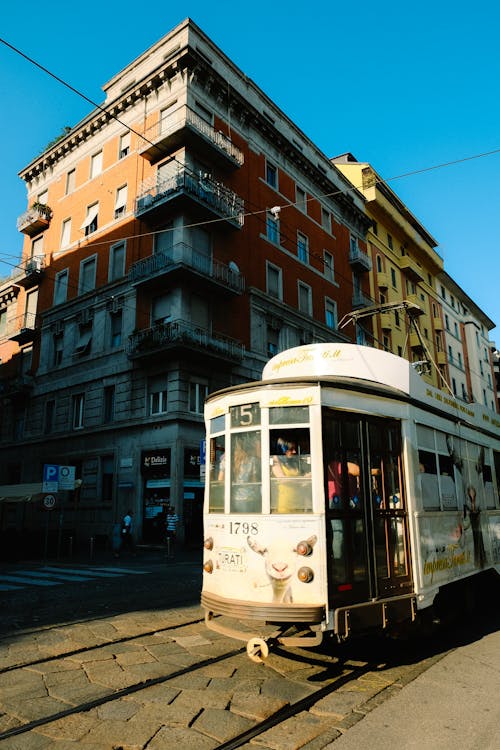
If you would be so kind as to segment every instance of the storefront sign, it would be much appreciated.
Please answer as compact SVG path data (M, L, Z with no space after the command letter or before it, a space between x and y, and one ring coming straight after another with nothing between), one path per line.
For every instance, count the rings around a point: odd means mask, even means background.
M170 472L170 449L162 449L164 450L148 451L143 451L141 455L141 469L142 473L147 474L168 475Z

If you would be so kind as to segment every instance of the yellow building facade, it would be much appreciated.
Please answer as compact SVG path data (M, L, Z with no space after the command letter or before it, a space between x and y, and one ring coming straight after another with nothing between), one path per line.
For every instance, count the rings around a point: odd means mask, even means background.
M413 362L427 381L437 387L447 389L448 376L446 354L443 336L443 314L437 291L436 277L443 269L443 261L436 250L437 242L368 163L359 162L349 153L331 160L365 198L367 214L372 223L367 235L367 249L372 262L370 277L370 294L375 303L372 312L367 311L372 319L374 346L390 351Z

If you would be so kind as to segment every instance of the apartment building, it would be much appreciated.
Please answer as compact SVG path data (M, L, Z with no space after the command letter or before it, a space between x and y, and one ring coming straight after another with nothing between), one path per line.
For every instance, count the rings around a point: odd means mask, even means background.
M79 545L110 538L112 527L130 507L134 513L137 538L149 544L162 540L166 504L174 505L180 517L180 536L191 545L201 541L203 482L203 401L209 391L259 377L266 359L285 348L309 342L371 339L371 326L337 328L339 318L371 302L366 234L371 222L365 212L365 198L279 108L223 54L193 22L187 19L104 85L105 102L22 170L29 203L17 226L25 238L20 268L0 285L1 314L0 373L3 407L0 425L0 494L34 500L2 503L2 530L20 528L26 540L45 528L63 544L70 538ZM76 489L58 492L56 508L48 520L38 494L45 464L76 467Z
M370 258L370 294L375 302L373 317L374 346L390 351L413 362L424 378L440 389L448 380L447 362L443 336L443 321L440 301L436 286L436 278L443 269L443 261L436 250L437 242L369 163L358 161L352 154L348 153L332 159L336 166L365 197L367 214L372 221L367 237L368 254Z
M497 411L496 382L494 368L494 361L488 334L496 325L454 281L444 270L438 277L438 290L443 312L444 327L443 332L446 350L451 390L461 400L480 403L494 411Z

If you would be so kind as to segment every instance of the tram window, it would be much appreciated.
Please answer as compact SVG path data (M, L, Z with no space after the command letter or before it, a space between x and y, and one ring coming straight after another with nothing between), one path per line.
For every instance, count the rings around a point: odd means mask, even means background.
M311 466L309 430L305 428L270 430L270 454L271 504L271 512L278 513L303 513L312 512Z
M439 479L441 503L441 507L445 510L457 508L457 502L456 489L454 479L454 475L453 462L450 456L439 455Z
M209 512L224 512L225 458L225 436L221 435L210 439L209 466Z
M269 409L269 420L270 424L296 424L300 423L304 424L309 422L309 406L287 406L285 407L274 407Z
M218 433L223 431L225 427L225 416L224 414L217 417L210 419L210 434Z
M262 496L261 485L261 435L260 431L233 433L231 444L231 488L230 509L232 513L261 513L261 500Z
M484 484L485 496L485 503L487 508L495 508L495 499L494 490L491 467L488 465L484 465L482 470Z
M422 494L423 506L426 509L440 509L439 487L438 484L436 458L435 454L428 451L419 450L419 476Z

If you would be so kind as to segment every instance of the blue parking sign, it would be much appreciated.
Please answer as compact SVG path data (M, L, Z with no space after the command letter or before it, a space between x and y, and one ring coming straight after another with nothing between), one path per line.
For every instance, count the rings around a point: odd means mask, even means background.
M45 464L43 468L43 483L42 492L58 492L59 474L59 465L55 465Z

